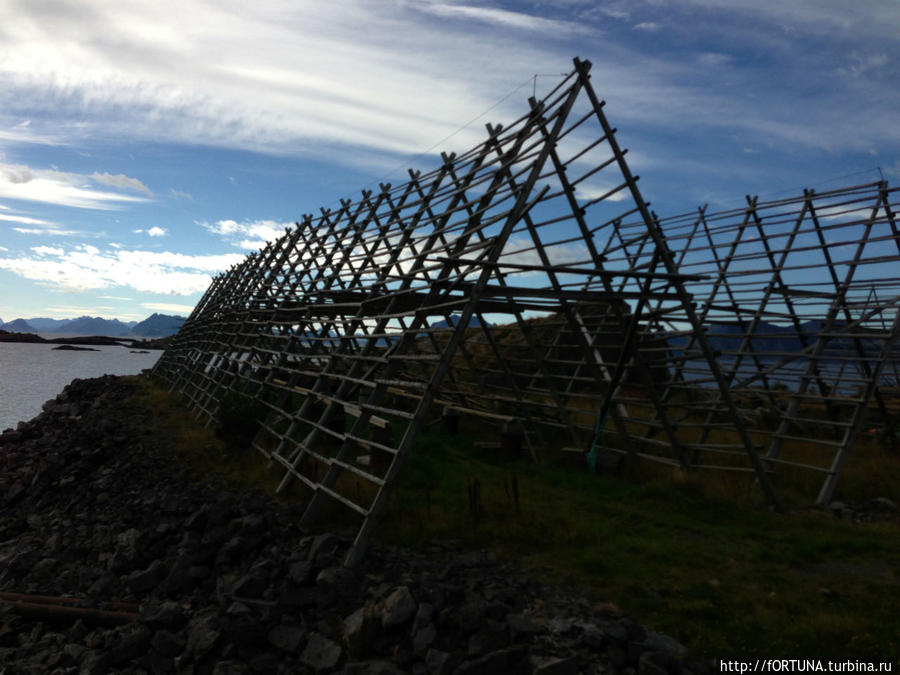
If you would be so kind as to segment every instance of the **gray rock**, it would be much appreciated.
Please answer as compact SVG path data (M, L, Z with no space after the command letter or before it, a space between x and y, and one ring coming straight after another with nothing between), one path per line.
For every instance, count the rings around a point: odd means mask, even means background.
M670 659L676 660L685 657L688 652L687 648L676 640L664 634L652 631L648 631L641 643L646 650L664 655Z
M434 642L437 636L437 628L432 624L428 624L415 632L413 643L413 649L416 654L425 654Z
M161 590L170 595L174 595L193 587L195 583L190 574L190 570L192 566L191 556L186 553L178 557L170 570L168 575L161 585Z
M600 650L606 646L606 640L603 631L595 625L588 625L585 628L581 638L581 643L594 650Z
M75 663L79 663L84 654L88 650L83 645L75 643L67 643L63 649L63 653Z
M507 646L509 641L509 637L505 624L487 619L483 623L480 629L469 636L467 648L467 652L469 656L477 656L491 652L497 651Z
M270 629L267 636L268 643L283 651L291 653L298 652L306 637L307 631L301 624L293 623L283 623L275 626Z
M155 560L148 568L133 572L125 577L122 581L132 592L137 594L144 593L153 589L163 581L167 575L167 571L163 562L159 560Z
M117 544L116 554L123 556L127 560L133 560L137 558L140 553L142 534L140 531L134 528L129 528L118 535L116 540Z
M419 604L413 623L413 633L417 632L422 628L431 623L434 615L434 607L432 604L424 602Z
M540 632L540 626L529 616L522 614L509 614L507 618L507 623L511 638L515 640L521 637L527 637Z
M146 605L141 608L139 620L149 626L152 630L157 631L161 630L176 631L181 629L186 623L187 619L182 608L177 603L171 602L166 602L161 605Z
M252 672L262 675L269 675L273 673L278 673L282 658L270 653L266 653L252 657L248 663Z
M233 593L235 597L244 598L261 598L267 586L267 580L263 574L259 571L254 571L240 578L235 584L233 588Z
M371 604L366 604L344 619L343 623L342 638L350 657L356 659L365 657L369 652L372 642L378 633L380 622Z
M79 675L106 675L109 671L109 661L106 654L95 651L89 651L84 654L80 663Z
M436 649L429 649L426 654L425 661L428 672L434 675L449 675L453 672L454 660L448 652L443 651Z
M326 565L332 561L335 557L340 541L337 536L332 533L325 533L315 537L311 545L308 556L308 560L318 565Z
M494 675L498 673L524 673L529 669L527 648L523 646L515 646L490 653L477 659L465 662L454 671L454 675Z
M302 586L309 584L313 581L313 576L314 566L312 562L308 560L303 560L293 563L290 567L288 573L288 577L295 585Z
M389 661L379 660L347 663L341 672L342 675L405 675L408 671L402 669Z
M884 497L877 497L870 500L868 504L870 507L888 512L896 513L899 509L897 504L893 501Z
M669 675L665 664L667 657L658 653L649 651L645 651L639 658L637 671L638 675Z
M226 615L233 617L253 614L253 610L243 602L235 601L230 604L226 610Z
M577 657L572 656L567 658L550 658L535 666L532 671L532 675L575 675L579 672L578 661Z
M151 633L150 629L143 625L139 624L124 634L119 641L114 644L106 653L109 663L116 666L124 664L142 655L146 652L151 640Z
M185 653L199 660L214 650L220 638L220 634L217 624L217 617L215 611L207 611L191 620L188 629L187 643Z
M385 629L389 629L401 625L412 618L416 614L417 607L416 603L407 586L400 586L393 591L381 604L381 615L382 625Z
M173 658L181 653L185 646L185 642L177 635L165 629L156 631L151 641L151 645L154 650L163 656L169 658Z
M341 658L342 652L341 646L325 637L319 633L313 632L300 658L301 663L316 671L324 671L335 667Z
M233 661L219 661L212 670L213 675L242 675L249 674L251 671L249 667L243 664Z

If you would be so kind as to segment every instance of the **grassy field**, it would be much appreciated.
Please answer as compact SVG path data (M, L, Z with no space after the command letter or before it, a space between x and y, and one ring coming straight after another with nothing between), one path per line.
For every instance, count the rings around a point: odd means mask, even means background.
M406 467L379 534L383 540L414 547L431 539L455 540L462 547L489 547L548 581L583 588L586 596L612 602L644 624L678 638L696 652L713 658L815 658L896 660L900 654L900 523L849 524L813 508L777 515L763 505L759 491L741 482L638 470L627 478L598 476L548 463L501 461L474 447L475 440L494 440L486 430L468 430L450 439L429 425ZM130 404L146 411L145 429L197 471L216 471L228 480L273 491L280 475L268 471L262 456L224 443L212 430L198 425L181 401L144 378L140 394ZM872 444L860 447L841 497L849 502L882 495L896 500L900 486L900 459Z

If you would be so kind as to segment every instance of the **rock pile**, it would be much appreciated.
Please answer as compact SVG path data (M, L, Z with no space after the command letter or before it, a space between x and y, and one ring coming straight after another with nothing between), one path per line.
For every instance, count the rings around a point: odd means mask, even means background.
M900 519L900 507L891 500L883 497L877 497L865 501L849 504L838 501L831 502L826 509L836 517L847 522L859 523L882 522Z
M617 672L644 675L705 673L710 665L691 658L676 640L645 630L608 604L591 603L572 592L542 586L486 552L462 552L439 542L417 552L376 545L357 572L340 566L350 539L339 533L310 534L296 527L298 511L254 492L236 493L192 476L168 454L145 447L130 418L110 413L137 387L133 380L107 377L73 382L32 421L0 434L0 592L0 656L0 673L216 673L416 673L461 674L532 673L546 675ZM71 598L67 612L36 617L11 599L12 593ZM98 608L120 610L123 621L102 621Z

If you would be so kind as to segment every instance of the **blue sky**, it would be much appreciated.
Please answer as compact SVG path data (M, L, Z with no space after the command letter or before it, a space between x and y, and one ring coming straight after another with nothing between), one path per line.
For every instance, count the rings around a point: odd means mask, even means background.
M646 196L661 216L687 211L707 202L712 208L738 206L748 192L764 199L880 179L900 180L900 3L895 1L795 0L777 3L759 0L441 2L405 0L280 1L6 0L0 4L0 318L94 315L138 320L155 311L187 314L214 275L300 218L383 181L402 182L407 167L432 169L439 151L464 150L484 139L484 123L512 121L524 112L535 81L539 97L569 70L574 55L593 62L592 79Z

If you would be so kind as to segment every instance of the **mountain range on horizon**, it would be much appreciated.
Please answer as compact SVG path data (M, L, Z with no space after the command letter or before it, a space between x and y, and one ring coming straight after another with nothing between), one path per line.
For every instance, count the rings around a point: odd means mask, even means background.
M99 335L113 337L135 336L140 337L164 337L177 333L186 319L180 316L155 313L140 322L132 321L124 322L117 319L104 319L100 317L83 316L73 319L57 319L38 317L28 319L20 318L4 323L0 319L0 330L18 333L56 333L72 335Z

